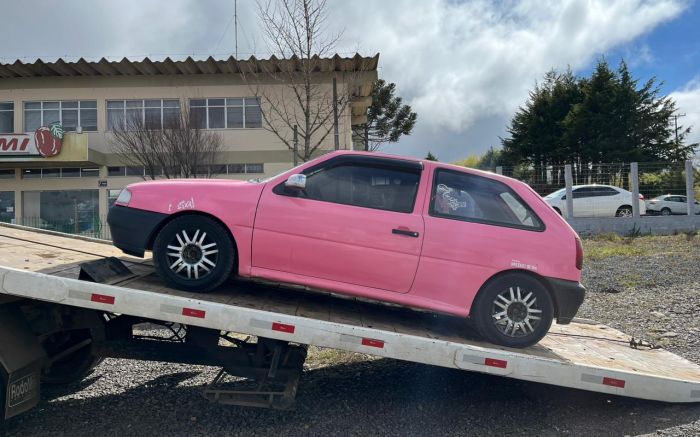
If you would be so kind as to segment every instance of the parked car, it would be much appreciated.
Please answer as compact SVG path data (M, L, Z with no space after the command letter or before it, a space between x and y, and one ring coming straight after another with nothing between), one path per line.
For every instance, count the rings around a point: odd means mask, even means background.
M619 187L593 184L594 185L576 185L572 187L573 197L574 217L630 217L633 215L632 204L632 193ZM563 188L544 197L545 201L555 209L560 215L566 212L566 190ZM646 214L646 206L644 200L644 196L640 194L638 199L639 204L640 214Z
M687 197L683 195L662 195L649 200L646 205L647 211L648 214L669 216L668 215L680 214L686 215L688 211L687 208ZM700 214L700 203L695 199L694 204L694 214Z
M264 181L202 180L173 180L136 183L123 190L108 215L114 244L130 255L143 256L146 250L152 250L155 269L171 286L195 292L209 292L224 283L232 274L282 283L300 284L315 289L472 318L479 332L489 341L505 346L522 347L534 344L545 335L555 317L560 325L571 322L585 296L580 282L583 254L580 240L570 226L526 184L507 177L445 164L362 152L334 152Z

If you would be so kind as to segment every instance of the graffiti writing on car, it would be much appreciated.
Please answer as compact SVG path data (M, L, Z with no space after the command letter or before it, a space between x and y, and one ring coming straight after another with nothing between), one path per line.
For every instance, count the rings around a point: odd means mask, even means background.
M177 206L177 210L190 209L196 208L195 207L195 203L194 198L189 198L191 199L180 201Z

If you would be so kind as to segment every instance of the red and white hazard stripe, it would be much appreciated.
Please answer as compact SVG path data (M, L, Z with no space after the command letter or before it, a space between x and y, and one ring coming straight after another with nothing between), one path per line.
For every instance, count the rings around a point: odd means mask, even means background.
M71 289L68 292L68 297L70 298L87 301L109 305L114 305L116 301L115 297L110 295L94 293L79 290Z

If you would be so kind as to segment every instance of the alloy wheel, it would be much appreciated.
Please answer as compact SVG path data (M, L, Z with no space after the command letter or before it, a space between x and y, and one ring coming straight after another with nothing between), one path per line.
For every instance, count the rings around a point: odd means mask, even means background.
M536 297L533 292L527 292L516 286L503 291L496 296L492 306L492 317L496 327L502 333L510 337L520 337L532 334L540 323L542 311L539 306Z
M189 279L200 279L211 273L212 269L216 268L218 257L218 251L217 243L213 240L204 232L199 229L191 230L183 229L176 233L173 239L167 247L168 264L171 271L184 278Z
M620 217L632 217L632 210L628 208L620 208L617 213L617 216Z

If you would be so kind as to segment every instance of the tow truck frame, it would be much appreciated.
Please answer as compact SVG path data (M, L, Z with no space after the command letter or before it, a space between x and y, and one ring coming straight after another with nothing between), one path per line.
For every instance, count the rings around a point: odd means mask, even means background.
M700 402L700 366L677 355L630 337L601 323L579 319L568 325L555 325L541 343L525 349L511 349L487 344L474 335L464 319L378 305L276 284L263 284L238 280L211 294L194 294L168 288L156 275L150 262L123 256L116 248L99 241L5 225L0 226L0 410L0 420L22 414L39 404L41 383L62 383L81 379L105 357L126 358L216 366L222 368L214 381L202 388L202 395L214 402L281 409L292 409L308 346L312 345L609 394L669 402ZM140 327L158 327L169 335L145 336L140 334Z

